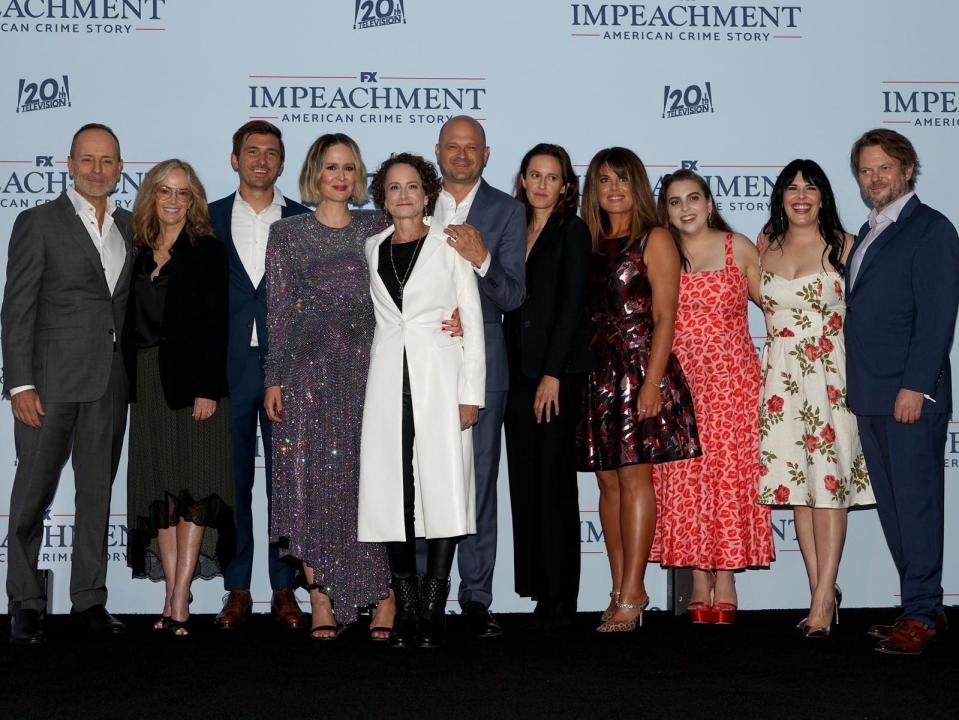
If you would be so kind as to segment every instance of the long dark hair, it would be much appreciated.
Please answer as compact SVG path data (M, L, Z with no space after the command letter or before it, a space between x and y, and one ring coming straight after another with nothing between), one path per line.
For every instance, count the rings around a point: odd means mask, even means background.
M641 239L645 243L645 238L651 229L659 225L649 179L644 165L639 157L629 149L621 147L611 147L599 151L593 158L588 168L584 184L582 207L582 216L588 227L593 239L594 252L600 249L601 241L608 239L611 226L609 216L599 203L597 186L600 169L605 163L617 175L629 181L633 199L631 218L629 244Z
M807 183L815 186L820 191L821 205L818 218L820 234L826 246L823 253L840 276L844 275L845 267L842 261L842 255L846 240L846 234L840 219L834 194L829 181L824 171L815 161L808 159L795 159L784 168L776 180L770 199L770 218L764 226L762 232L768 236L769 245L781 248L789 225L783 200L784 192L799 173Z

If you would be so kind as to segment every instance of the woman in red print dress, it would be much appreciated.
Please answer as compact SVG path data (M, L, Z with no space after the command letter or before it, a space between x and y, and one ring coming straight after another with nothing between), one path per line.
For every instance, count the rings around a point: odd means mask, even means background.
M655 467L653 476L659 518L650 559L666 566L693 567L693 585L688 614L693 622L732 623L738 605L733 572L749 567L768 567L774 556L769 507L758 505L760 365L748 328L748 299L759 292L759 261L757 249L746 237L733 233L717 210L706 181L687 169L663 177L658 203L659 217L680 243L688 265L681 277L673 349L683 368L693 396L703 452L702 457Z
M585 181L582 211L595 245L587 295L594 329L591 345L597 364L586 378L585 415L577 430L578 469L596 471L600 489L599 508L612 575L612 602L598 630L602 632L623 632L635 629L649 600L643 582L656 522L656 503L651 476L652 464L695 457L701 453L693 412L693 405L683 372L671 349L682 258L678 245L666 230L658 226L655 205L644 165L632 151L615 147L598 152L590 164Z
M760 413L761 484L759 501L763 503L794 506L795 528L809 580L811 600L808 616L798 624L808 637L827 637L840 600L836 581L846 531L849 506L875 503L861 448L856 418L846 405L843 274L853 238L843 231L830 184L822 169L812 160L794 160L783 169L770 196L771 216L759 237L762 271L760 292L768 327L763 366L763 396Z

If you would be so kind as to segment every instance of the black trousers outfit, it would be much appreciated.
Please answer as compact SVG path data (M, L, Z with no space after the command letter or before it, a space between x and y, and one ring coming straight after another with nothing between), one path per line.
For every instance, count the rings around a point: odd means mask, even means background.
M564 375L560 380L559 401L560 413L547 422L537 423L533 411L533 402L539 381L515 373L511 381L505 416L505 429L512 513L515 592L538 601L536 614L549 621L569 621L575 612L580 579L580 526L577 477L575 458L575 432L581 398L583 374Z
M409 378L405 354L404 355L404 368L402 408L402 447L405 541L386 543L391 572L394 577L407 578L416 574L416 548L414 522L415 504L415 491L413 457L415 431L412 400L409 390ZM457 538L435 538L427 540L427 562L426 573L429 578L449 578L454 557Z

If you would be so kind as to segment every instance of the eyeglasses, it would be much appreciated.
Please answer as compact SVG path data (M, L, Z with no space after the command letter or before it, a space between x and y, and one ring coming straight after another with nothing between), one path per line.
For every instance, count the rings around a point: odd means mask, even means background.
M156 188L155 195L162 201L167 201L175 198L175 202L182 203L189 202L192 198L192 190L188 188L172 188L168 186L162 185Z

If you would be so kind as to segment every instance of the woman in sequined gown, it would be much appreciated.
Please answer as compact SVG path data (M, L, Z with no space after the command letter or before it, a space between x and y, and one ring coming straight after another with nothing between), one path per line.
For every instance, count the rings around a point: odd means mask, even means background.
M811 160L794 160L781 171L770 198L771 215L757 242L762 256L761 299L767 322L767 338L763 356L763 394L760 409L761 503L793 506L795 528L808 577L811 596L809 615L800 624L811 637L827 636L838 601L836 581L847 527L848 507L875 503L861 447L856 419L846 403L843 276L853 237L843 231L831 186L821 167Z
M359 204L366 200L366 174L357 145L345 134L326 134L317 139L308 152L299 180L303 200L317 205L315 212L281 220L271 226L266 261L270 347L265 370L265 406L270 420L274 422L271 539L304 564L312 611L311 638L334 639L341 625L336 618L349 621L356 617L356 608L382 600L370 625L389 629L393 613L385 549L381 544L357 542L357 507L360 426L374 322L363 250L365 238L386 227L381 212L350 210L347 202ZM388 630L379 630L376 639L386 639Z
M744 236L733 233L717 209L706 180L685 168L662 178L658 202L659 217L681 244L688 264L681 276L673 350L681 362L692 392L703 454L698 458L656 466L653 473L658 519L651 558L665 566L692 568L693 586L687 613L693 622L732 623L738 603L733 571L753 567L768 567L774 555L769 508L758 504L760 363L748 327L748 305L750 294L758 298L759 258L755 245Z
M652 464L690 458L701 454L693 412L693 404L681 367L671 351L682 257L679 247L667 230L658 226L655 204L644 165L631 150L615 147L599 151L591 161L585 181L582 212L595 244L588 294L593 327L592 347L598 366L586 376L585 413L577 432L578 469L596 472L600 489L599 509L612 575L611 603L598 630L604 633L634 630L650 600L643 581L656 522L656 503L651 475Z

